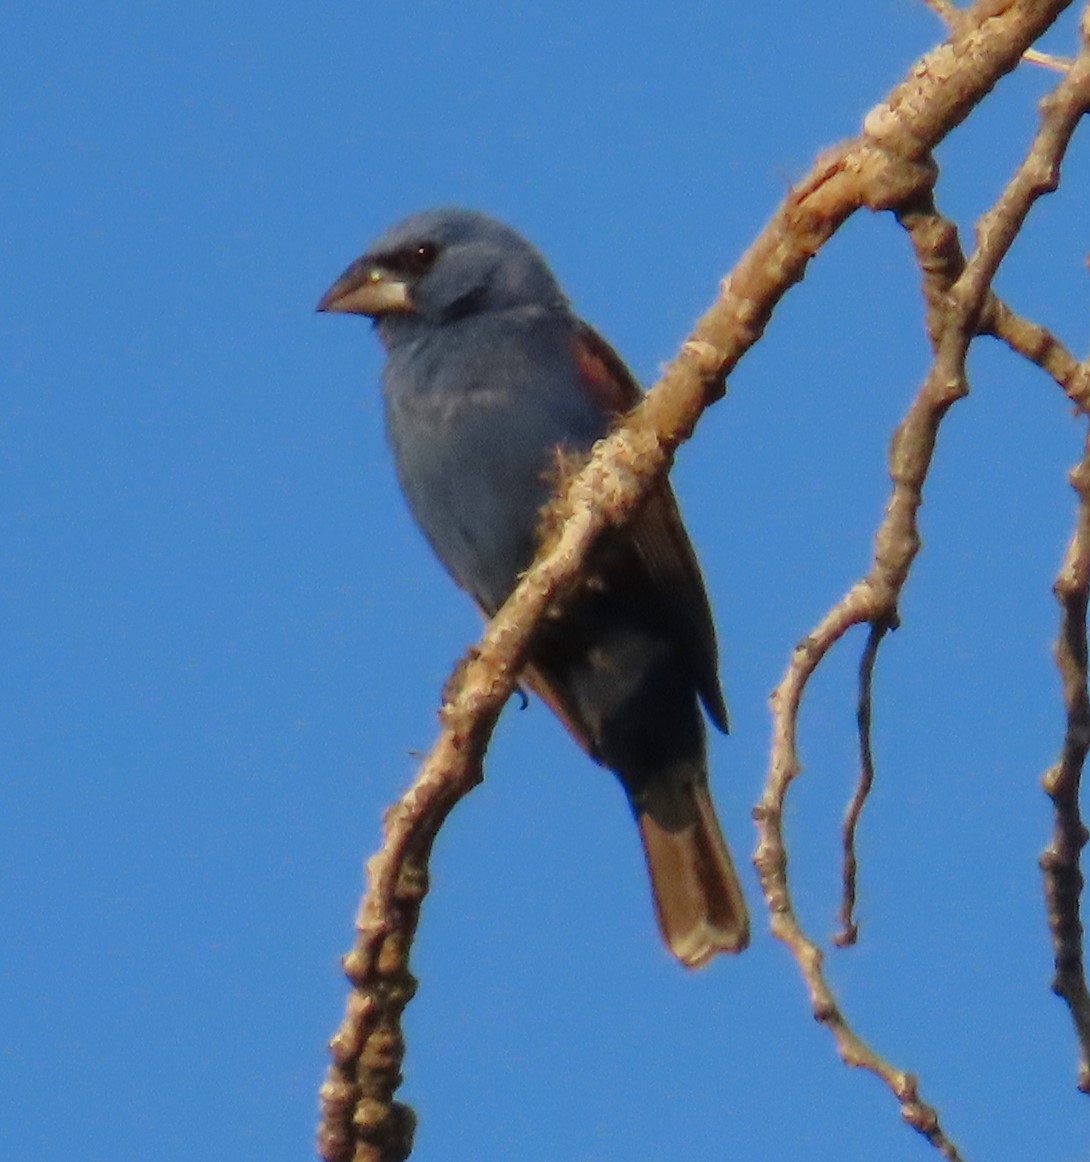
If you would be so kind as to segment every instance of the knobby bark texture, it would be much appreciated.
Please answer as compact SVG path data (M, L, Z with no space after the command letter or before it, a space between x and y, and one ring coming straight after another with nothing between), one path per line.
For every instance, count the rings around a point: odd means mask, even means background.
M1080 905L1084 881L1078 860L1089 835L1080 815L1079 796L1081 774L1090 744L1090 698L1088 692L1086 615L1090 590L1090 442L1081 461L1069 477L1079 501L1075 527L1053 588L1062 613L1055 655L1062 682L1066 727L1060 757L1044 776L1044 787L1054 806L1053 834L1039 861L1044 875L1048 923L1052 938L1055 969L1052 988L1069 1006L1079 1042L1080 1056L1077 1083L1081 1092L1090 1093L1090 997L1085 976Z
M872 627L862 669L859 713L865 784L875 775L869 753L870 680L882 635L897 623L897 602L920 544L916 518L942 418L968 389L964 356L977 335L993 335L1044 370L1083 411L1090 400L1090 366L1075 359L1049 331L1019 316L990 292L991 280L1036 198L1055 186L1061 159L1078 117L1090 106L1089 20L1083 16L1083 49L1042 107L1041 125L1023 164L978 227L976 245L966 258L954 227L935 207L933 149L982 100L1071 0L984 0L960 10L945 1L936 6L951 26L948 38L913 64L900 84L866 116L861 134L821 154L720 285L718 296L646 398L596 450L549 511L538 558L473 649L463 658L444 691L440 733L409 789L386 814L382 846L369 862L354 946L343 961L351 989L342 1023L330 1042L331 1063L321 1091L320 1155L329 1162L401 1162L411 1151L415 1116L395 1098L405 1049L400 1018L416 987L408 961L427 886L430 848L449 811L481 778L483 755L500 711L514 687L536 623L547 611L560 609L576 585L585 552L606 527L625 521L668 468L677 445L688 437L704 409L722 396L727 374L761 335L781 297L804 276L809 261L850 215L861 209L893 211L911 238L919 267L934 358L924 382L893 437L889 461L893 486L875 541L871 568L798 645L772 698L773 726L769 774L755 814L760 838L755 856L774 934L791 950L808 989L814 1016L830 1030L843 1060L880 1076L900 1103L902 1117L948 1159L960 1157L911 1075L887 1062L854 1034L825 979L821 950L803 931L792 909L783 821L785 794L801 768L797 746L798 713L809 678L836 641L857 623ZM1090 737L1086 682L1085 616L1090 569L1086 462L1072 477L1083 500L1071 549L1056 587L1064 612L1059 656L1069 714L1063 756L1046 781L1056 804L1057 828L1044 863L1057 965L1056 990L1069 1001L1086 1054L1090 1001L1082 971L1078 855L1087 835L1077 814L1078 777ZM842 940L854 939L854 833L867 790L861 783L846 823Z
M786 788L801 769L797 746L798 712L807 683L822 659L851 626L869 622L872 636L861 667L861 779L845 823L845 886L838 942L849 943L857 932L852 912L855 893L854 835L862 802L874 777L869 745L870 678L880 635L896 623L899 597L920 544L917 515L942 420L952 405L969 391L965 363L970 344L982 331L998 335L1053 374L1070 398L1086 409L1087 366L1078 364L1045 329L1023 321L990 293L991 281L1036 199L1056 187L1062 158L1076 124L1090 104L1090 66L1084 18L1084 49L1041 109L1041 124L1024 160L996 202L977 225L975 250L965 258L954 226L938 212L931 190L903 200L895 212L911 238L921 274L933 360L924 381L893 437L889 457L892 490L876 537L870 570L801 642L773 696L774 727L770 773L758 812L760 839L757 861L773 917L773 931L790 946L808 983L815 1016L831 1029L844 1062L866 1068L881 1077L901 1101L902 1116L949 1159L960 1155L941 1129L935 1112L918 1098L916 1080L876 1055L849 1027L824 977L821 950L802 930L792 910L787 880L787 855L781 829ZM1078 890L1069 895L1065 926L1076 932ZM954 39L965 30L969 12L955 21ZM1061 864L1071 866L1071 846L1067 843Z

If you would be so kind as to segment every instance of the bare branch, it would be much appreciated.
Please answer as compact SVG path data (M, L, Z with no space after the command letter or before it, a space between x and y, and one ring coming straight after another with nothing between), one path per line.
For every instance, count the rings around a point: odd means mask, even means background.
M1065 72L1073 63L1072 58L1063 57L1028 47L1021 58L1028 63L1036 64L1060 72ZM964 14L964 10L959 8L949 0L922 0L937 16L953 31Z
M1042 123L1026 157L997 202L978 224L976 250L946 290L949 274L960 258L955 236L935 213L929 190L902 201L901 218L911 233L922 271L934 357L931 368L893 438L889 459L893 489L876 536L871 570L828 613L796 650L772 698L773 722L772 752L767 783L755 815L761 835L756 860L772 916L773 931L793 952L809 988L815 1017L830 1027L844 1061L871 1070L886 1082L902 1102L902 1115L948 1158L957 1158L956 1148L943 1134L934 1111L918 1100L914 1079L892 1067L867 1047L847 1024L823 975L821 952L805 934L793 912L787 878L787 858L782 829L783 807L788 786L801 770L797 747L797 719L803 693L815 668L849 627L868 620L872 626L894 623L901 591L920 544L916 517L934 451L939 426L949 407L968 391L964 359L989 299L991 281L1035 199L1056 186L1059 162L1086 102L1083 55L1042 106ZM872 113L866 125L883 124L884 116ZM972 13L963 13L957 27L967 26Z
M1066 72L1074 63L1072 58L1060 56L1034 49L1027 49L1022 58L1029 63L1033 63L1057 72Z
M857 721L860 762L860 772L855 791L849 803L842 826L842 900L838 918L841 926L840 930L833 938L834 944L844 947L854 944L858 936L858 925L854 917L857 886L857 860L855 848L856 834L863 808L872 788L874 779L874 765L871 739L873 674L881 640L894 625L881 621L871 623L867 642L860 660Z
M1090 364L1080 363L1048 329L1016 314L1002 301L993 296L981 324L982 333L990 334L1003 341L1012 349L1049 375L1081 411L1090 413Z
M1090 440L1081 462L1069 476L1079 498L1075 528L1053 588L1061 610L1060 630L1055 649L1056 664L1061 676L1067 725L1059 759L1045 774L1042 785L1054 804L1054 825L1051 840L1040 857L1054 957L1053 991L1067 1002L1081 1049L1076 1086L1090 1094L1090 992L1087 987L1083 957L1080 900L1085 881L1080 869L1080 854L1089 836L1080 816L1079 795L1082 770L1090 744L1090 699L1087 688L1087 607L1090 596Z
M941 214L929 192L897 209L898 220L910 236L922 277L921 287L927 311L927 328L933 347L937 341L950 290L964 272L966 261L955 224ZM989 292L978 326L979 333L995 337L1050 376L1074 404L1084 411L1090 410L1090 370L1070 353L1059 339L1046 328L1017 314L993 292Z

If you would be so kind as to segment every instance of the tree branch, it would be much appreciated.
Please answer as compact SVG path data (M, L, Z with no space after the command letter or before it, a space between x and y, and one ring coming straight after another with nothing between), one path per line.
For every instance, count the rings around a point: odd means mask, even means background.
M1056 664L1061 677L1066 714L1066 728L1059 760L1044 774L1043 785L1054 806L1053 836L1040 858L1055 965L1052 988L1069 1006L1080 1047L1077 1087L1090 1094L1090 997L1084 972L1080 902L1084 881L1078 861L1089 836L1080 814L1079 795L1082 769L1090 746L1090 699L1087 688L1087 607L1090 596L1090 440L1081 462L1069 475L1079 499L1075 528L1053 588L1061 610L1060 630L1055 649Z
M772 917L773 932L791 948L809 988L814 1015L832 1030L843 1060L871 1071L884 1080L901 1102L902 1116L947 1158L958 1158L957 1150L941 1130L936 1113L918 1099L915 1078L892 1067L862 1042L845 1020L824 977L821 952L803 931L793 911L787 877L787 854L783 834L783 808L788 786L801 770L797 747L798 711L809 678L834 644L853 625L866 622L878 628L896 623L899 596L921 543L916 518L941 422L950 406L968 391L964 360L989 300L991 280L1036 198L1055 187L1060 161L1087 100L1086 71L1090 59L1084 51L1051 97L1042 102L1042 123L1026 157L996 203L978 224L976 250L951 281L948 276L961 262L955 232L935 213L930 189L902 201L899 217L911 234L923 275L928 329L934 351L931 368L893 438L889 458L892 492L876 536L871 568L798 647L772 697L773 723L772 749L768 779L756 814L760 835L756 860ZM955 40L971 22L972 10L961 15L955 27ZM869 115L866 125L885 124L885 112ZM902 132L895 139L913 141Z
M857 702L857 727L860 762L860 771L856 787L848 806L842 826L842 897L838 917L840 929L832 939L838 947L846 947L856 943L858 936L858 927L854 913L857 891L857 875L856 836L861 814L874 782L874 765L871 735L873 698L873 676L881 640L889 630L897 627L882 621L876 621L871 624L866 645L859 664L859 690Z

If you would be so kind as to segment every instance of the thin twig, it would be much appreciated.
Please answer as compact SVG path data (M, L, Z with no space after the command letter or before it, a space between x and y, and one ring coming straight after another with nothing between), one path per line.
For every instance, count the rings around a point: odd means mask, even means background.
M855 790L847 808L842 826L842 896L839 914L840 931L834 935L833 942L841 948L854 944L858 937L858 925L854 915L857 890L857 877L856 834L862 811L874 783L874 765L871 734L873 677L880 641L893 626L883 620L871 623L866 645L862 654L859 667L859 690L857 706L857 723L860 760L860 773Z
M1054 804L1055 821L1052 839L1040 858L1056 969L1052 989L1067 1002L1081 1049L1076 1085L1090 1094L1090 999L1084 974L1080 904L1083 882L1078 856L1087 839L1077 805L1080 776L1090 738L1090 710L1086 698L1086 593L1090 580L1090 466L1085 459L1070 477L1081 499L1075 531L1054 589L1063 614L1055 658L1062 677L1067 727L1060 757L1044 776L1044 785ZM1086 44L1090 36L1090 8L1082 20L1084 47L1079 59L1068 68L1065 82L1042 105L1042 129L1021 172L1021 193L1013 181L1004 196L1020 197L1026 210L1035 194L1053 188L1058 178L1058 165L1078 118L1090 107L1090 72ZM980 333L992 334L1049 374L1084 413L1090 408L1090 361L1078 362L1048 329L1017 316L1004 302L990 294L979 324ZM929 327L933 332L952 284L960 277L964 262L953 226L930 207L931 212L901 218L913 239L924 275ZM986 237L999 209L982 223L978 233ZM1018 232L1017 217L1010 217L1014 233ZM942 236L941 248L933 243Z
M797 746L798 711L809 678L832 646L854 624L896 619L899 596L920 544L916 517L941 421L952 404L966 393L965 357L988 302L991 281L1035 199L1055 186L1060 161L1083 105L1082 59L1062 80L1055 93L1042 104L1042 123L1026 157L992 209L978 223L977 247L945 294L929 298L928 327L935 352L931 368L894 436L889 457L893 489L877 533L871 570L826 615L796 650L772 697L773 731L769 776L756 813L760 837L756 861L771 912L774 933L792 949L809 988L815 1016L829 1027L846 1062L867 1068L883 1079L902 1101L902 1115L948 1159L958 1158L957 1150L940 1128L935 1112L919 1100L914 1078L892 1067L863 1043L846 1022L824 977L820 949L805 935L792 909L787 877L787 859L782 828L784 799L789 785L801 770ZM951 261L950 239L941 228L923 234L929 201L928 190L902 202L913 227L913 240L927 284L932 268L941 269ZM964 30L972 11L960 14L957 29ZM871 113L867 126L883 119Z
M1077 361L1058 338L1043 326L1018 315L994 295L980 324L982 333L990 334L1003 341L1013 350L1037 366L1054 380L1081 411L1090 413L1090 363Z
M1090 440L1081 462L1069 475L1079 499L1075 527L1053 588L1062 613L1054 657L1061 677L1066 716L1066 727L1060 757L1044 776L1043 785L1053 804L1054 820L1052 836L1040 858L1054 959L1053 991L1067 1002L1078 1039L1080 1055L1076 1086L1084 1093L1090 1093L1090 998L1084 968L1080 903L1084 883L1079 856L1089 837L1078 807L1081 775L1090 744L1090 698L1087 687L1087 607L1090 596Z
M910 236L922 277L921 287L926 307L926 324L933 347L936 342L950 290L964 272L966 261L955 224L938 210L931 191L927 191L896 209L898 221ZM1090 411L1090 369L1074 357L1057 337L1045 327L1021 316L990 290L978 326L979 333L997 338L1048 375L1080 410Z
M951 1162L961 1157L943 1131L935 1110L920 1099L916 1077L893 1066L873 1050L854 1032L840 1009L824 975L822 952L803 930L791 904L783 826L784 805L788 787L801 770L797 744L798 715L807 682L826 654L851 626L866 622L877 624L896 616L897 599L919 546L915 517L942 416L963 390L963 382L929 374L895 434L890 454L890 469L895 485L876 537L872 568L827 614L795 650L783 678L772 695L773 730L769 774L755 815L760 836L755 861L771 912L772 931L793 953L808 987L814 1016L831 1030L844 1063L868 1069L886 1084L901 1103L901 1116Z
M937 336L950 289L965 270L965 258L954 223L939 213L930 190L897 211L898 219L912 238L922 275L922 289L927 309L927 327L933 339ZM839 947L848 947L858 940L858 926L854 918L858 869L855 840L861 814L873 783L874 772L870 733L872 700L871 689L878 648L886 628L881 623L873 624L860 663L860 689L858 715L860 758L860 777L842 823L842 896L838 919L841 927L832 940ZM1079 363L1049 330L1016 314L996 294L989 292L986 308L977 332L1003 339L1010 348L1047 373L1083 411L1090 402L1090 363Z
M1078 788L1087 745L1090 711L1086 704L1086 597L1088 582L1086 558L1090 548L1090 473L1085 459L1071 478L1080 500L1075 532L1055 589L1063 611L1056 659L1063 678L1067 725L1061 759L1045 777L1045 787L1054 801L1055 819L1053 838L1041 857L1056 969L1053 987L1068 1003L1082 1050L1077 1086L1090 1093L1090 1004L1083 967L1080 903L1083 880L1078 864L1079 853L1087 838L1079 815ZM1012 242L1034 198L1055 188L1059 178L1059 166L1078 120L1090 110L1090 9L1082 13L1080 53L1055 90L1041 102L1041 126L1027 160L991 215L986 215L980 229L980 237L999 245Z
M1027 49L1022 58L1029 63L1035 64L1057 72L1065 72L1072 67L1074 62L1072 58L1049 53L1034 49Z

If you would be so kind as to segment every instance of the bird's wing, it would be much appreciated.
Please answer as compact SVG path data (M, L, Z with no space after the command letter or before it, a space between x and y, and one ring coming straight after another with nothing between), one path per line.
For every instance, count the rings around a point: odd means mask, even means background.
M712 615L695 553L683 526L675 498L667 480L653 490L627 527L626 534L650 580L658 600L684 641L701 699L714 723L725 732L728 728L728 716L718 678L718 657ZM575 358L583 382L599 408L618 418L638 404L643 394L616 351L588 325L580 322L575 335Z

